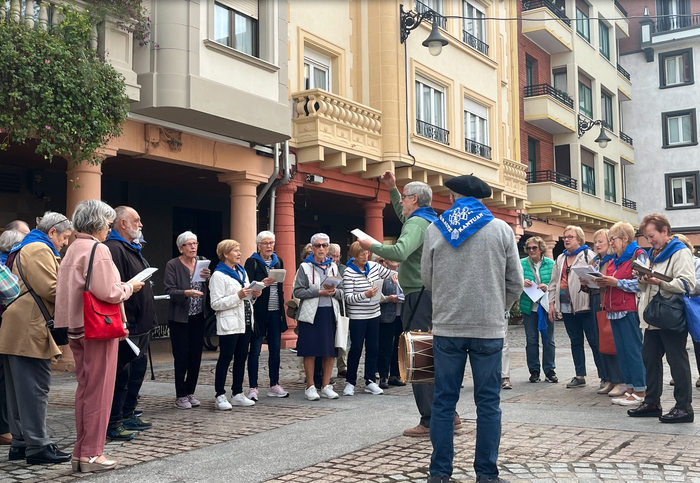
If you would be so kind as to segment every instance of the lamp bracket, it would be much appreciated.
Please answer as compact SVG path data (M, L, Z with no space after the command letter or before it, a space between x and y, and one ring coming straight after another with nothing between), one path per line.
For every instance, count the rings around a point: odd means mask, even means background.
M400 43L404 44L411 31L417 28L422 22L424 20L431 22L435 20L437 16L437 14L431 10L427 9L423 13L418 13L412 10L408 11L409 12L404 11L403 4L400 4Z
M582 137L584 133L590 130L597 125L602 125L602 120L591 120L587 118L582 116L579 113L578 118L578 138Z

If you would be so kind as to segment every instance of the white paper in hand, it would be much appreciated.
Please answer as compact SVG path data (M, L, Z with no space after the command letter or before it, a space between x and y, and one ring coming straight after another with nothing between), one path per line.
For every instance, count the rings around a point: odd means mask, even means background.
M253 295L252 291L259 290L263 290L265 287L264 283L256 281L252 281L247 288L251 289L251 293L243 299L246 300L251 300L253 299Z
M144 282L149 279L152 275L154 273L159 269L157 268L149 267L151 268L147 268L140 272L132 278L129 282Z
M381 299L382 292L382 288L384 280L382 279L378 279L380 280L375 280L372 285L373 285L373 288L378 288L377 292L370 300L374 302L380 301Z
M210 260L198 260L196 264L193 276L192 282L204 282L205 280L201 275L201 271L208 268L211 262Z
M140 354L140 350L128 337L125 339L127 343L136 355L138 357Z
M524 291L533 302L536 302L540 300L545 294L545 292L544 292L537 287L535 283L531 283L533 284L529 287L524 287Z
M365 239L369 239L372 243L373 244L381 244L379 245L383 244L381 243L358 228L353 230L350 233L356 236L358 240Z
M268 274L268 277L274 279L276 283L277 282L279 283L284 281L286 276L286 270L284 269L271 269Z

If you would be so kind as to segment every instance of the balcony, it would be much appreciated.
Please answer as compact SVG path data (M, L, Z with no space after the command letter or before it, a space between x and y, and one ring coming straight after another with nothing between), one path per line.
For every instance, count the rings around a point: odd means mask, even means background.
M577 189L577 180L574 179L564 174L549 170L540 171L528 172L528 183L535 183L552 182L566 187L575 190Z
M621 131L620 130L619 136L621 141L622 141L628 145L631 146L633 146L633 139L628 135Z
M622 131L619 131L619 138L621 142L619 143L620 157L625 161L631 164L635 163L634 162L634 154L633 139Z
M419 135L433 140L446 145L449 145L449 131L445 129L433 125L421 120L416 120L416 133Z
M628 17L628 13L627 12L622 6L619 2L618 0L614 0L614 4L616 8L621 12L624 17Z
M488 44L480 40L468 32L463 30L463 42L478 51L487 56L488 56L489 48Z
M527 165L519 162L514 161L504 158L503 163L504 182L508 191L516 194L517 195L522 195L525 199L527 196L527 188L528 180Z
M625 198L623 198L622 201L622 206L625 208L636 211L637 210L637 206L636 202Z
M657 17L656 26L656 30L658 33L700 26L700 12L688 15L663 15Z
M367 173L367 167L380 162L382 154L382 113L377 110L321 89L311 89L292 94L295 116L292 120L293 138L290 143L297 148L297 160L300 164L315 162L319 162L322 169L340 168L342 173Z
M535 43L551 55L559 53L571 52L573 48L573 35L571 27L571 20L549 0L524 0L522 15L523 22L522 34Z
M488 159L492 159L491 154L491 147L477 142L467 138L465 138L465 151L468 153L473 154L480 157Z
M617 70L619 74L623 76L626 80L631 82L631 77L629 73L618 63L617 66Z
M575 112L573 108L573 99L566 93L546 84L524 86L524 120L552 134L559 134L576 132L577 121Z
M416 0L414 8L416 12L420 14L424 13L428 11L432 13L436 17L435 21L439 28L446 29L447 25L447 18L443 16L425 4L421 2Z

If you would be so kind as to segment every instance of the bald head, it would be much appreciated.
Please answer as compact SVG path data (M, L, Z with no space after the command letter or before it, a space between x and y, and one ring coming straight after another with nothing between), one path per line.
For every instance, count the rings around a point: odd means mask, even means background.
M16 230L26 235L30 232L30 228L26 222L21 220L15 220L6 225L5 231Z
M123 238L130 242L135 242L139 240L142 234L141 232L142 224L139 214L133 208L126 206L119 206L115 208L116 216L113 227Z

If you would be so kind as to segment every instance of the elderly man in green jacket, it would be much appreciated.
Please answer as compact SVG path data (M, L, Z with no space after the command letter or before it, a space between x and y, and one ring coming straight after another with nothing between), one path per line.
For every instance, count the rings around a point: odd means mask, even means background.
M421 260L426 229L437 219L437 214L432 208L432 189L424 182L411 182L404 186L402 194L397 190L395 174L387 170L381 177L390 194L392 204L399 219L403 224L400 236L395 245L384 245L373 243L368 239L358 240L363 249L370 250L378 256L400 263L398 275L399 283L405 295L406 311L404 315L406 323L410 320L410 331L426 331L432 330L432 301L430 291L424 289L421 279ZM420 422L416 427L405 430L403 435L414 437L429 437L431 412L433 400L433 384L412 384L415 401L421 416ZM455 429L461 425L459 417L455 414Z

